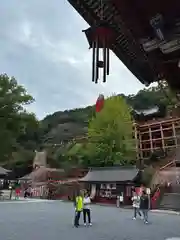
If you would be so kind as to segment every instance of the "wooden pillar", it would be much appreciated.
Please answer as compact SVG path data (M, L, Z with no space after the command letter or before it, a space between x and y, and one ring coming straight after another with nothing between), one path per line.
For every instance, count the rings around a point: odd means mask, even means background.
M178 144L178 143L177 139L175 125L173 121L172 124L173 138L175 143L176 149Z
M165 147L164 136L162 124L160 124L161 140L162 142L162 148L165 152Z
M149 133L150 147L152 153L153 151L153 144L152 139L153 141L152 136L152 134L151 127L149 127Z
M143 159L143 154L142 149L142 145L141 132L139 130L139 147L140 157L142 161Z
M137 126L134 122L134 133L136 145L136 154L137 162L139 159L139 150L138 137L138 131Z

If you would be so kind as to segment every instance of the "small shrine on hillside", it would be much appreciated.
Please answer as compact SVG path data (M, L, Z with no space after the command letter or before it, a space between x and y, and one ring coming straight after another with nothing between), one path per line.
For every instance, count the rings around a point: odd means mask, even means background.
M72 199L75 191L80 188L78 180L83 177L87 173L86 169L71 168L68 172L65 172L64 169L60 169L52 168L48 167L47 162L47 156L46 151L37 152L36 150L33 165L33 171L29 174L19 179L21 183L22 189L25 189L29 187L32 189L32 197L48 198L53 199Z
M35 153L35 157L33 163L33 171L29 174L19 179L21 183L22 189L24 189L28 187L31 187L32 191L32 196L35 197L40 197L47 198L49 193L49 186L50 182L61 181L64 177L64 170L62 169L49 168L47 165L47 156L46 151L42 151L40 152L36 151Z

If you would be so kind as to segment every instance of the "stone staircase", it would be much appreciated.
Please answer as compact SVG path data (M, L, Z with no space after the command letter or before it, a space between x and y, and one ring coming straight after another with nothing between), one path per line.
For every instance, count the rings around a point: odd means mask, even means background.
M165 210L174 210L179 211L180 209L180 193L165 193L162 200L160 204L160 207L158 208Z
M166 209L170 210L173 210L180 211L180 185L177 183L175 184L171 187L166 189L159 207L161 209L168 210Z
M157 175L161 175L161 177L159 179L159 184L163 186L162 189L162 199L159 205L160 210L161 209L168 210L173 210L180 211L180 147L179 147L173 152L175 153L173 157L174 159L174 161L173 161L161 168L159 172L157 172ZM169 188L164 187L163 179L167 182L171 183L171 187ZM180 142L180 130L176 132L177 136L177 143L179 146Z
M180 162L176 160L171 162L163 167L158 171L156 173L154 177L154 181L153 182L155 185L158 184L160 191L160 195L159 199L156 204L156 208L162 209L165 210L175 210L180 211L180 168L179 166ZM168 188L167 184L169 183L171 184Z

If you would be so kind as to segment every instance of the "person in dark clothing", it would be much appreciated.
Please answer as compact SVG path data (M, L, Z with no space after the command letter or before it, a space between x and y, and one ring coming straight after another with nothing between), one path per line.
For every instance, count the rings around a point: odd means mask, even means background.
M24 192L24 198L30 197L30 195L29 188L26 188Z
M140 200L140 208L143 214L144 220L144 221L147 225L148 221L148 217L149 205L149 198L145 190L142 192L142 194Z

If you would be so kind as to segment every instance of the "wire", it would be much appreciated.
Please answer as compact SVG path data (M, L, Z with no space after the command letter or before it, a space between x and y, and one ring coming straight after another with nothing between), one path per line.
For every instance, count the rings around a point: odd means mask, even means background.
M104 11L103 7L104 8L103 0L100 0L100 20L102 21L104 17L104 12L102 11Z

